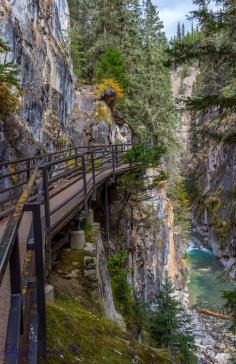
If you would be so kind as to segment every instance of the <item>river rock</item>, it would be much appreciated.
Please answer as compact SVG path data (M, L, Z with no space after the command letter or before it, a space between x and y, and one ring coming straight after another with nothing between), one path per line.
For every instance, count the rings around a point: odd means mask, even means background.
M227 353L220 353L216 355L215 360L216 358L216 363L219 364L217 363L222 364L228 364L231 360L231 355Z

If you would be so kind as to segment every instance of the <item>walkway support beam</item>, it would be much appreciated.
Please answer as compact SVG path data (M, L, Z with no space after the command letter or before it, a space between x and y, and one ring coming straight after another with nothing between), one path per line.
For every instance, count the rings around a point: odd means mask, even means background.
M105 233L106 241L109 242L110 238L110 229L109 212L109 204L108 187L108 183L105 183Z

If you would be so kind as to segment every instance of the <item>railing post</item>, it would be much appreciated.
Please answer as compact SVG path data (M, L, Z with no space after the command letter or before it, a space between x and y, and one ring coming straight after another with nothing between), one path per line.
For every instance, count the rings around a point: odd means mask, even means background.
M118 158L118 147L119 146L115 145L115 149L116 161L116 168L118 165L118 161L119 163Z
M29 158L27 161L27 168L26 166L27 170L27 183L30 179L31 171L30 170L31 166L31 162Z
M75 148L75 166L78 167L78 157L77 156L78 152L78 148Z
M22 301L22 297L21 272L21 268L19 248L19 239L17 234L14 244L10 259L10 273L11 295L11 307L9 315L8 324L6 343L5 354L5 364L18 364L20 359L20 335L23 334L23 318Z
M46 247L47 253L48 267L49 271L51 267L51 249L51 240L50 233L51 227L50 208L49 188L48 179L48 171L47 167L42 167L43 186L44 202L45 217L46 235Z
M115 170L116 166L115 153L114 147L112 144L112 160L113 174L113 181L115 181Z
M94 188L96 184L96 178L95 169L94 154L93 150L91 150L91 161L92 169L93 183Z
M108 185L109 184L105 183L105 231L106 241L109 242L110 238L110 232L109 215L109 207L108 190Z
M48 177L48 171L47 167L43 167L42 169L43 185L44 202L45 212L45 218L46 226L47 230L50 230L51 225L50 218L50 209L49 192Z
M38 331L40 355L46 356L46 321L45 298L45 274L44 251L42 230L42 223L40 203L32 204L33 222L35 256L35 260L37 283L37 303L38 321L39 319L38 326Z
M83 180L84 196L85 204L85 208L86 214L88 209L87 200L87 185L86 170L86 166L85 157L86 156L82 155L82 168Z

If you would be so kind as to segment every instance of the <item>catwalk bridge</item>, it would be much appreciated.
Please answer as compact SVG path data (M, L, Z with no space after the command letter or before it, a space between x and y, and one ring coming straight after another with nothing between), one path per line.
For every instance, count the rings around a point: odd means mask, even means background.
M107 146L80 147L17 161L0 164L0 202L1 206L0 219L0 363L15 364L25 362L29 364L35 364L39 362L39 358L47 355L46 340L45 291L46 271L50 269L51 259L51 239L76 216L82 211L87 211L92 196L96 193L96 189L115 177L133 167L123 162L123 155L132 145L105 145Z

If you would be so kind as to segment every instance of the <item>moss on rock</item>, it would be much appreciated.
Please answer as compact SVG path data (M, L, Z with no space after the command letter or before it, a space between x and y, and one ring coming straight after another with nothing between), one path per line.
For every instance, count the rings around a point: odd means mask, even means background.
M113 119L112 114L110 109L106 104L105 102L99 102L96 104L96 108L95 111L94 116L97 121L104 121L111 125L113 124Z

